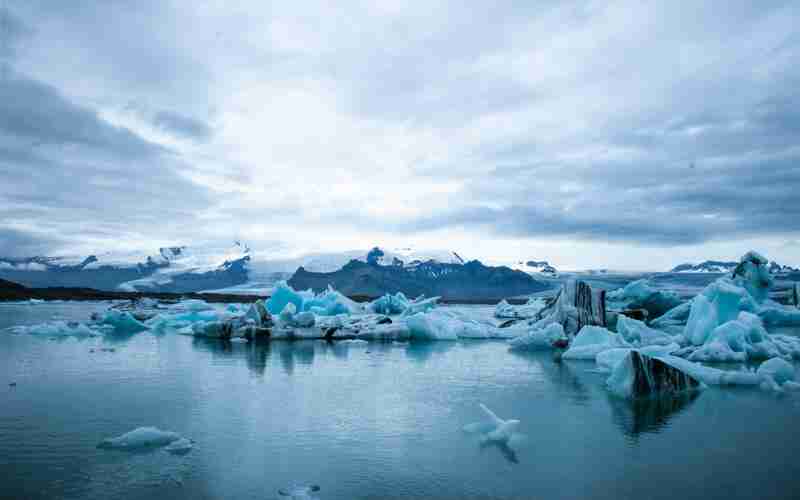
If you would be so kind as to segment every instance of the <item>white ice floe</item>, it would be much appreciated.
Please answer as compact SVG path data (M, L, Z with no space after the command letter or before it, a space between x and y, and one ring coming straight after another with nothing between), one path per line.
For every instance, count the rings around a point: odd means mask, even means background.
M637 346L662 345L668 345L674 343L675 339L668 333L648 327L644 322L620 315L617 321L617 331L623 338L627 342Z
M182 436L174 432L161 430L155 427L140 427L116 437L105 439L97 445L102 448L132 450L136 449L162 447L182 439Z
M553 349L554 343L567 340L563 327L557 323L553 323L544 328L538 329L533 329L524 334L514 338L509 341L510 350L524 351L545 350Z
M540 311L544 309L546 305L546 301L542 298L530 298L526 304L517 306L511 305L505 300L503 300L495 306L494 317L502 319L531 319L536 318Z
M83 323L72 321L60 321L60 320L29 326L17 326L10 329L11 332L17 334L25 334L55 337L66 337L70 336L77 337L91 337L100 335L102 332L92 328Z
M511 445L523 436L517 432L521 421L514 419L501 419L492 411L482 403L478 403L486 418L482 421L468 424L463 427L464 431L470 433L480 433L483 440L501 443Z
M193 442L186 438L181 437L180 439L173 441L164 448L167 452L177 455L183 455L187 453L193 449Z
M610 349L631 346L620 335L598 326L584 326L572 341L568 350L564 352L562 359L585 360L595 360L599 353Z
M300 486L293 485L286 488L281 488L278 492L278 499L301 500L320 500L317 496L313 495L321 489L318 485Z

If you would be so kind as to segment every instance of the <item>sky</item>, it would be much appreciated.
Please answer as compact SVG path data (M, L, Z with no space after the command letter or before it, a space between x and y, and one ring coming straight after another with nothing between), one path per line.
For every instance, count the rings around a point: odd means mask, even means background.
M332 2L187 2L136 0L76 1L0 0L0 256L71 254L243 241L265 257L368 248L372 246L447 249L490 263L545 259L562 269L601 268L660 271L688 261L737 258L751 248L783 264L800 265L800 3L794 1L620 2L568 1L492 2L430 1Z

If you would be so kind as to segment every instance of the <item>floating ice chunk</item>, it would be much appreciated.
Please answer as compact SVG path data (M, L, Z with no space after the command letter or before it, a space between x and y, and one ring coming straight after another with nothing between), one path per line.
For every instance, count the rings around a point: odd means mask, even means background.
M781 358L776 357L766 361L759 366L757 373L763 377L768 377L775 381L777 384L782 385L789 381L793 381L795 377L795 370L792 364Z
M186 438L181 437L181 438L174 441L165 447L165 450L173 454L179 455L183 455L187 453L193 449L193 442Z
M271 296L266 302L266 307L271 314L279 314L285 309L288 304L293 304L295 312L302 311L304 302L309 295L313 296L312 292L308 291L301 293L296 291L288 285L286 281L279 281L275 286Z
M312 485L310 486L292 486L280 489L278 493L280 499L301 500L320 500L312 494L321 490L318 485Z
M628 284L623 288L612 291L607 294L606 298L612 307L628 309L644 309L648 311L650 317L658 317L675 307L679 305L681 301L677 294L671 291L659 290L653 287L647 279L641 279Z
M434 297L426 299L419 298L413 301L409 300L402 292L397 292L395 295L387 294L379 298L367 305L367 310L374 313L388 315L404 314L409 316L415 314L429 311L437 307L439 297Z
M295 315L293 321L294 325L303 328L308 328L313 327L316 321L314 313L309 311L305 311Z
M514 419L503 420L499 417L482 403L478 403L485 416L485 420L465 425L462 430L469 433L478 433L482 434L485 440L499 442L509 444L516 433L521 421Z
M758 315L767 325L780 326L800 326L800 309L789 307L770 301L766 301L760 310L759 308Z
M718 362L741 362L751 359L764 359L781 355L780 349L772 340L764 328L759 318L753 314L742 311L736 319L722 324L714 329L703 345L689 356L689 361Z
M536 329L518 337L511 339L509 343L511 350L526 351L542 350L553 349L553 344L560 340L566 341L567 339L563 327L557 323L553 323L542 329Z
M257 327L269 327L273 324L272 318L264 303L259 299L250 306L245 314L245 318L252 320L254 325Z
M213 309L213 306L209 304L203 300L197 299L187 299L189 300L184 300L172 305L171 309L187 311L204 311Z
M598 326L584 326L573 340L568 350L562 355L563 359L595 360L598 353L609 349L621 347L631 347L620 335Z
M400 314L404 312L408 306L410 302L402 292L398 292L394 295L388 294L388 293L370 303L367 307L368 310L377 314L392 315Z
M466 339L479 339L510 338L516 336L518 332L508 329L499 329L488 323L466 318L457 312L440 309L435 309L425 313L418 313L408 316L403 316L400 321L406 324L409 338L419 340L455 340L459 338Z
M121 449L127 449L127 450L151 447L161 447L182 439L180 435L174 432L161 430L155 427L140 427L114 438L107 438L98 444L98 448Z
M284 306L279 313L279 317L281 321L286 324L292 324L294 321L294 317L297 311L297 306L291 302L287 302Z
M430 313L417 313L406 318L406 323L408 327L410 338L417 340L455 340L458 338L457 334L458 326L455 322L459 321L448 316Z
M757 386L761 383L762 377L755 372L745 371L729 371L705 366L699 363L692 362L685 359L670 355L657 358L690 375L700 381L708 385L734 385Z
M699 388L700 384L698 379L685 370L671 365L661 359L643 355L635 350L626 354L623 359L614 366L613 371L606 384L610 392L620 397L629 398L634 398L654 396L672 396Z
M236 343L247 343L248 341L249 340L243 337L234 337L230 339L231 342Z
M694 345L703 345L713 330L718 324L716 312L710 301L703 295L698 295L692 300L691 310L684 332L684 336Z
M667 329L670 327L685 325L689 317L692 306L692 300L681 304L671 309L651 322L651 326L661 329Z
M617 332L628 342L634 344L643 346L652 345L668 345L673 343L673 338L667 333L650 328L644 322L620 315L617 321Z
M629 348L619 348L611 349L598 353L595 359L599 371L605 371L610 372L614 370L618 363L625 359L628 354L633 350L651 357L656 357L668 355L678 350L680 345L674 343L666 345L653 345L635 349Z
M496 318L507 319L529 319L536 318L540 311L542 311L546 306L546 301L541 298L532 298L524 305L516 306L510 305L505 299L496 305L494 315Z
M63 321L59 320L30 326L19 326L11 328L11 332L18 334L26 334L56 337L65 337L69 336L80 337L90 337L99 335L99 332L91 328L85 324L73 321Z
M348 298L343 295L329 286L326 291L316 296L309 298L304 298L302 311L313 311L316 315L325 316L332 316L340 314L354 314L359 312L363 309L359 304Z
M100 323L112 326L116 333L135 333L149 329L146 325L134 318L130 313L113 309L108 309Z
M425 299L420 299L410 302L403 313L403 315L409 316L414 314L427 312L432 310L437 307L439 298L438 296Z

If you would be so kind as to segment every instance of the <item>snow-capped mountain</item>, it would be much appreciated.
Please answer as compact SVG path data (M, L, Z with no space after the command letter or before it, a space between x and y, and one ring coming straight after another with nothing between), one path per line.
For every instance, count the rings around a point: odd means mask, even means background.
M254 252L244 243L237 241L228 246L206 245L162 247L153 252L100 252L87 256L38 256L26 258L0 258L0 277L30 287L83 287L104 290L167 292L224 291L230 293L267 294L277 280L287 279L300 267L313 272L334 272L353 260L384 266L398 266L411 269L427 263L438 263L460 265L464 262L455 251L420 251L409 248L385 250L379 248L325 253L313 253L290 258ZM424 268L427 273L442 273L446 271L434 267Z
M440 296L448 300L465 301L491 301L538 292L550 288L550 284L536 279L529 274L504 266L496 267L486 266L476 260L463 263L445 263L430 259L424 262L415 259L408 266L393 260L391 265L381 264L377 253L374 248L366 262L356 258L335 272L312 272L300 267L288 282L294 289L324 290L329 284L346 295L375 297L388 293L402 292L408 296Z
M246 282L248 278L249 247L237 241L230 247L192 247L182 246L161 248L151 254L132 252L102 252L84 257L74 256L39 256L21 259L0 257L0 277L30 287L51 287L56 286L93 288L103 290L192 292L210 288L222 288Z
M558 270L546 261L526 260L528 261L518 261L507 267L536 276L551 277L558 277Z
M730 261L724 261L708 260L698 264L687 263L676 266L669 272L676 273L705 273L722 274L732 272L738 264L738 262ZM798 269L788 266L779 264L773 261L769 265L769 271L773 274L784 274L796 272L800 272Z

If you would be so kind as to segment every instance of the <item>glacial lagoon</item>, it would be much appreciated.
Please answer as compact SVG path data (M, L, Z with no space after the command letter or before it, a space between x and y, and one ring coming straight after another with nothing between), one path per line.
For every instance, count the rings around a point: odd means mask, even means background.
M597 373L593 362L573 361L553 362L552 352L512 353L504 341L329 343L321 340L235 343L170 334L60 338L10 333L8 326L38 324L42 319L85 320L108 303L0 304L0 498L63 498L72 499L147 498L197 499L214 498L261 499L280 498L278 491L293 485L318 485L317 499L461 498L466 499L668 498L709 499L796 498L800 480L796 427L800 417L800 392L777 394L749 387L712 387L686 398L632 402L612 397L603 386L608 374ZM159 447L133 451L97 448L99 442L145 425L175 432L194 442L188 454L172 454ZM481 418L480 402L504 418L520 419L519 431L526 437L512 447L485 442L462 427ZM491 314L490 308L475 307L475 314ZM731 364L730 370L745 370L749 367Z

